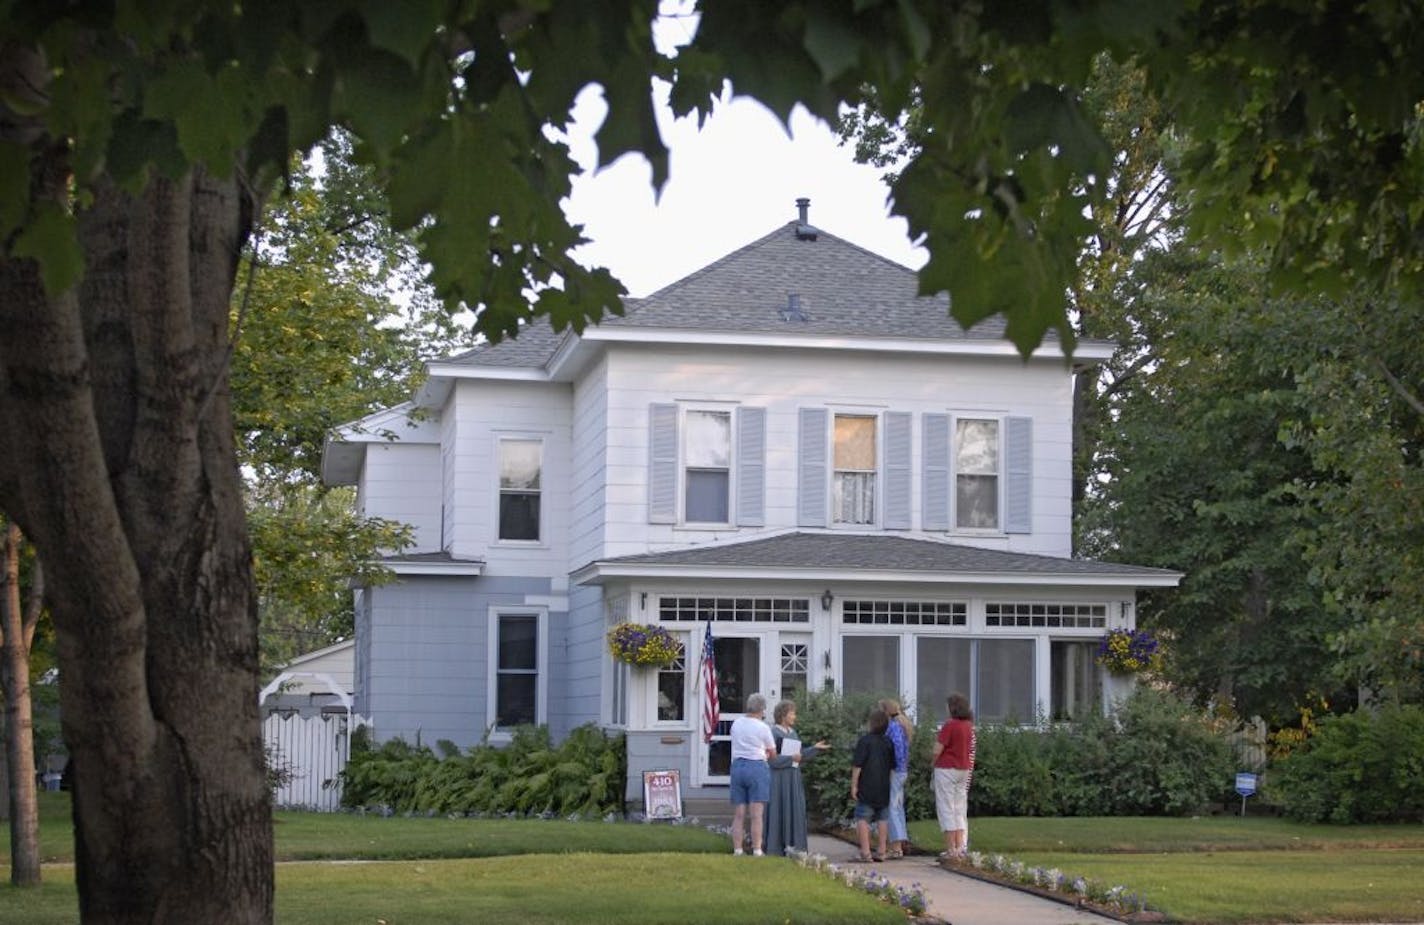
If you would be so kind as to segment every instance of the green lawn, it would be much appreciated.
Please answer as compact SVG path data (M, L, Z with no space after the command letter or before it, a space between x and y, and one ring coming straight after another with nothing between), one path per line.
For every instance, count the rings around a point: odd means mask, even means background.
M280 925L377 925L459 925L493 923L649 925L653 923L696 922L711 925L813 925L818 922L833 925L903 925L905 917L895 908L785 860L755 860L724 855L627 854L618 856L565 854L462 860L441 860L342 864L297 862L278 865L276 884L276 922ZM78 920L72 867L46 868L44 887L34 892L0 886L0 922L30 925L74 925Z
M1424 922L1424 888L1419 885L1424 863L1424 825L1361 826L1304 825L1270 817L1203 817L1183 819L1141 818L977 818L970 821L970 847L979 852L1005 855L1034 867L1057 868L1070 877L1082 876L1145 896L1152 907L1183 923L1307 922ZM926 850L942 848L942 839L933 821L912 824L915 843Z
M697 827L591 822L364 817L339 814L278 813L275 826L277 855L287 862L277 868L277 921L283 925L321 925L325 923L602 922L902 922L897 909L785 861L729 857L725 838ZM1424 889L1417 885L1424 866L1424 826L1308 826L1268 817L1207 817L1191 819L1129 818L971 818L971 848L1129 889L1182 924L1350 921L1424 922ZM0 924L71 925L78 920L71 866L47 866L43 888L27 892L0 885ZM68 795L42 794L41 851L48 862L72 860ZM933 820L911 824L913 838L921 848L938 852L942 839ZM0 865L8 861L8 840L0 849ZM725 887L738 883L736 898Z
M322 925L432 923L611 923L615 925L687 921L732 925L739 923L904 923L904 916L894 907L786 860L731 857L726 838L697 827L618 823L491 819L391 818L337 814L278 813L275 822L277 866L275 903L279 925ZM62 863L73 859L67 794L42 794L41 851L48 864L39 890L18 890L8 885L8 868L0 865L0 925L74 925L78 920L73 867ZM0 863L9 863L7 838Z

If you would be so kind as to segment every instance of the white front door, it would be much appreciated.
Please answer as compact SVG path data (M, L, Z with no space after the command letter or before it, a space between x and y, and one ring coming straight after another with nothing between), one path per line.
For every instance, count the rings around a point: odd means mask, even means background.
M729 632L715 626L714 639L715 664L717 671L720 721L711 742L700 748L700 783L705 784L728 784L731 764L730 729L732 722L744 714L746 699L752 693L761 692L767 700L765 719L770 724L773 710L779 699L805 692L811 638L808 631L784 632L773 629L757 630L738 628ZM699 689L699 710L702 702Z

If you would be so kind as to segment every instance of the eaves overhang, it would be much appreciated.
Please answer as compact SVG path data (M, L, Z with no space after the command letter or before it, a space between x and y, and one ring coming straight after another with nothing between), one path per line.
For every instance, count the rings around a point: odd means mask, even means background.
M998 585L1104 587L1140 588L1145 587L1176 587L1184 573L1156 569L1155 573L1071 572L940 571L879 569L848 570L844 568L801 568L748 566L718 567L599 561L588 564L571 574L571 580L578 585L599 585L615 580L729 580L756 581L785 580L819 582L902 584L909 583L953 586L994 584Z
M414 403L421 407L440 407L447 399L455 379L513 382L571 382L580 375L603 349L614 344L674 347L725 347L737 350L755 349L820 351L956 357L1021 359L1018 348L1007 340L990 338L957 340L849 335L821 336L753 331L712 331L686 329L589 326L581 335L565 339L555 348L546 363L538 366L504 366L435 360L427 365L428 378L415 395ZM1083 339L1076 344L1071 361L1077 368L1109 360L1115 352L1113 343ZM1067 360L1055 342L1041 345L1027 360L1062 362Z

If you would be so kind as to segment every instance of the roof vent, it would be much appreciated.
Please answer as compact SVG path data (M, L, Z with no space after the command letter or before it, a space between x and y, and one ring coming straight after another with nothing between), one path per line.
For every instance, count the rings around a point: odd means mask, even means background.
M816 240L818 236L818 230L808 224L808 215L810 202L809 198L801 197L796 200L798 211L798 219L796 229L796 235L799 240Z
M805 322L808 320L802 311L800 297L799 293L788 293L788 302L786 306L780 310L780 316L782 321L791 322Z

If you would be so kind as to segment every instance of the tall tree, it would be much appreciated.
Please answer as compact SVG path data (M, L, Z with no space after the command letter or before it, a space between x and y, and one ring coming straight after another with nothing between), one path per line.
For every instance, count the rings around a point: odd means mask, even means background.
M1083 508L1085 547L1092 554L1184 570L1181 588L1148 595L1142 601L1141 621L1163 631L1171 640L1166 676L1184 690L1279 724L1292 720L1309 695L1326 695L1342 705L1349 700L1342 678L1335 677L1331 639L1341 626L1340 615L1329 608L1305 551L1322 522L1318 507L1302 496L1303 488L1318 476L1307 452L1281 442L1280 433L1310 420L1312 408L1295 381L1314 354L1300 351L1327 305L1269 299L1260 266L1230 265L1185 246L1148 256L1132 278L1130 292L1148 349L1148 370L1111 396L1107 412L1113 423L1100 446L1100 479Z
M286 195L273 195L248 258L243 261L233 307L234 341L231 382L239 461L247 482L246 498L256 574L261 662L264 673L301 652L327 644L352 631L350 579L378 585L392 576L376 563L383 551L398 551L409 542L409 531L397 523L357 515L352 492L321 485L319 467L324 438L334 427L362 416L370 407L397 404L410 394L424 357L468 343L469 333L446 313L420 279L414 236L391 229L372 169L353 162L349 136L337 131L309 158L295 158Z
M1001 311L1019 348L1029 352L1050 327L1071 343L1065 298L1112 153L1077 96L1099 51L1137 60L1189 143L1177 180L1192 187L1196 231L1266 249L1284 279L1419 287L1424 259L1414 208L1423 193L1415 105L1424 94L1424 33L1411 6L1174 0L1153 3L947 4L925 0L706 4L693 43L668 60L652 44L653 0L600 3L300 4L126 1L106 6L16 3L0 8L0 426L0 506L20 523L50 570L66 739L75 761L76 869L86 921L270 921L271 831L256 715L257 623L228 388L229 310L238 260L273 177L336 124L352 129L362 159L377 166L396 228L418 227L436 295L473 311L478 329L493 338L514 334L531 315L546 315L561 329L618 309L621 288L605 271L584 269L567 256L580 237L559 209L574 165L557 135L584 86L599 84L610 106L597 138L603 163L635 150L649 159L656 187L668 173L648 78L670 78L675 111L706 113L727 82L787 119L798 102L825 120L872 85L891 112L918 86L935 142L900 173L894 205L931 249L921 288L954 292L953 313L967 324Z
M0 516L5 535L0 540L0 559L4 569L0 576L0 687L3 691L8 814L10 827L11 882L18 886L38 885L41 880L33 725L33 707L30 689L30 654L43 603L43 573L37 560L32 563L28 593L22 596L21 583L22 534L17 524Z
M1306 557L1327 594L1326 603L1341 616L1343 627L1331 640L1339 676L1361 688L1369 698L1418 703L1424 700L1424 501L1424 358L1417 346L1417 333L1424 324L1424 299L1395 298L1380 310L1349 307L1324 315L1307 335L1295 326L1295 345L1303 360L1297 383L1311 414L1284 431L1283 440L1309 454L1317 474L1298 489L1322 514L1320 525L1307 539Z

